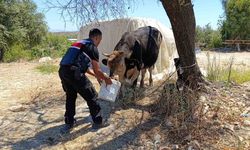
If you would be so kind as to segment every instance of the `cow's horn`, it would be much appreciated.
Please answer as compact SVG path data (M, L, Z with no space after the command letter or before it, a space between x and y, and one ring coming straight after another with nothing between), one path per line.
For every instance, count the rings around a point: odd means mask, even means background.
M107 57L108 57L112 54L108 54L103 52L102 54Z

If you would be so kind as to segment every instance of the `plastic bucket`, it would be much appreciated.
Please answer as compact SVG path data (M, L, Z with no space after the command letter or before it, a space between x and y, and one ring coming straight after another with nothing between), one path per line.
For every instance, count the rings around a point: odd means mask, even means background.
M117 96L119 92L120 86L121 88L121 83L118 81L112 79L112 83L113 84L109 85L106 86L105 82L102 82L99 93L98 94L98 98L101 99L112 102L115 102Z

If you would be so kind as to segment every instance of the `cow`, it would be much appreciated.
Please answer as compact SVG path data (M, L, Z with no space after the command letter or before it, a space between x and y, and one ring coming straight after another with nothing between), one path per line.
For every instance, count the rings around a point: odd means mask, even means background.
M151 86L153 83L152 76L152 72L154 65L158 58L159 50L162 40L162 34L157 28L149 26L145 27L141 27L134 31L130 32L125 32L115 47L113 52L110 54L104 54L107 58L102 60L103 64L108 66L110 70L110 76L117 75L119 76L119 81L122 83L128 83L131 85L136 86L138 77L141 70L141 76L140 87L144 87L144 79L147 68L150 74L149 82Z

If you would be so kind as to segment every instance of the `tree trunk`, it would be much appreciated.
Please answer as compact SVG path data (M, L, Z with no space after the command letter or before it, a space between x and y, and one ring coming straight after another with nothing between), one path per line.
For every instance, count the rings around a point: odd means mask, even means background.
M172 27L175 39L175 41L180 60L180 67L181 65L183 71L182 75L185 85L190 86L188 87L196 88L198 84L198 82L202 81L202 76L200 72L199 68L197 64L195 52L195 26L196 28L193 7L191 0L161 0L163 6L170 20Z

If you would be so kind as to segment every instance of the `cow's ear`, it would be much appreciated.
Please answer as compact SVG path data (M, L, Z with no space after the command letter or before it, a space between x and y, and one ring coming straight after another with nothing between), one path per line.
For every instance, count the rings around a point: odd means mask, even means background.
M107 59L102 59L102 63L107 66Z

